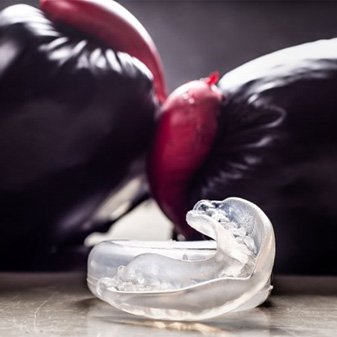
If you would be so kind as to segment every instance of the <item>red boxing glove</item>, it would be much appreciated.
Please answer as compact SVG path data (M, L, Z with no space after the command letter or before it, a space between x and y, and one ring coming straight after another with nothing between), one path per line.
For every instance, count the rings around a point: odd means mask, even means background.
M151 157L149 171L153 194L163 210L174 222L178 231L188 238L197 238L197 233L191 231L185 223L185 213L200 199L222 200L232 196L248 199L262 207L274 224L277 241L276 271L302 273L337 273L334 257L337 253L336 243L337 229L337 210L335 201L337 196L337 94L337 39L324 40L288 48L254 60L226 74L217 85L217 90L226 98L222 103L219 94L212 94L205 110L203 103L204 93L193 96L194 106L183 100L186 89L177 90L164 106ZM198 136L210 132L211 136ZM199 124L202 115L203 124Z
M160 122L158 127L149 165L149 181L155 199L166 214L177 226L180 232L191 238L194 232L185 223L186 206L188 205L187 192L190 187L190 177L206 160L211 150L218 131L218 118L223 97L220 91L215 85L218 80L218 74L211 74L209 78L191 82L184 85L173 92L168 98L162 107L160 114Z

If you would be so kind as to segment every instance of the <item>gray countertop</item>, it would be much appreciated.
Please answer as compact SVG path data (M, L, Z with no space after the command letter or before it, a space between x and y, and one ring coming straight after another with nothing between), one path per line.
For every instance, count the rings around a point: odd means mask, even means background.
M205 322L186 323L155 321L136 318L117 311L108 305L94 298L86 287L84 274L71 273L38 274L28 274L6 273L0 275L0 336L91 336L96 337L121 336L133 336L140 337L149 335L159 337L190 336L256 336L260 337L275 336L337 336L337 277L310 277L276 276L273 281L275 289L269 301L259 308L244 312L226 315L213 321Z

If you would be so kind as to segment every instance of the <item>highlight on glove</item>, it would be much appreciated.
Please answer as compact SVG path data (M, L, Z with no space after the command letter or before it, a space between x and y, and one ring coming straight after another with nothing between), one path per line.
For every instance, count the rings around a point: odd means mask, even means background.
M137 202L144 190L142 183L132 185L137 187L129 190L119 199L120 192L131 182L144 180L144 158L155 128L155 116L159 101L166 95L159 56L151 39L139 22L127 11L114 1L92 0L88 1L74 0L47 1L42 1L42 10L25 5L17 5L6 8L0 14L0 157L0 253L8 258L0 260L0 269L63 269L84 266L89 248L84 247L83 242L89 233L107 230L110 224L108 218L96 217L105 201L112 196L116 199L113 207L118 208L121 201ZM136 53L141 45L142 55Z
M269 295L272 288L270 282L275 253L275 242L272 224L260 208L248 201L237 198L229 198L223 201L213 201L203 200L197 203L192 210L187 213L187 223L197 231L215 240L211 241L178 242L174 241L160 242L120 241L107 241L96 245L90 254L88 262L88 285L94 295L121 310L134 314L156 319L181 320L200 320L215 317L231 311L247 310L264 302Z
M283 273L337 273L333 258L336 254L337 214L333 195L337 195L337 138L336 134L337 120L337 97L335 90L337 83L337 39L312 42L284 49L251 61L231 71L207 89L204 79L184 85L173 92L162 107L154 143L149 160L149 177L152 193L161 208L174 224L177 233L184 235L186 239L198 239L203 236L186 225L185 213L200 199L216 200L231 196L241 197L260 205L267 213L274 225L276 236L280 238L276 260L276 271ZM196 87L203 86L207 95L196 92ZM317 223L324 227L318 231Z

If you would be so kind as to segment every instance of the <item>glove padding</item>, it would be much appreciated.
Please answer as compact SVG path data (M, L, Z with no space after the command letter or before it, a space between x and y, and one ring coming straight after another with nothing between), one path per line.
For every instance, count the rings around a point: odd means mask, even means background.
M157 101L152 88L152 75L143 63L126 53L112 50L69 26L52 23L40 10L24 5L17 5L1 11L0 18L0 191L0 237L1 269L53 268L51 256L66 247L82 243L87 234L96 230L92 222L94 213L110 194L116 192L129 180L140 173L143 154L149 144L154 127L154 117Z
M167 201L158 200L162 208L177 225L176 229L188 238L198 238L195 233L190 232L185 224L184 215L199 199L221 200L231 196L246 198L259 205L271 219L275 228L277 243L276 272L314 273L337 273L336 265L333 260L336 255L337 213L336 201L337 193L337 97L336 93L337 77L337 39L305 44L279 51L250 62L226 74L217 85L224 98L219 103L221 107L215 140L204 160L196 165L188 164L179 168L186 176L184 183L175 181L177 174L157 170L151 179L154 196L164 192L162 181L168 186L176 184L183 186L175 196L170 195L170 200L179 200L180 207L168 206ZM186 153L198 153L198 147L187 149L176 145L176 150L170 158L158 154L167 152L164 145L160 150L156 141L150 162L150 173L154 162L165 168L171 160L183 162ZM161 125L175 109L175 104L171 102L170 110L163 107ZM171 144L178 131L171 131L172 139L167 139L167 144ZM156 140L160 139L163 126L159 125ZM198 107L198 97L194 97L194 105ZM186 90L177 91L182 95L186 95ZM181 115L181 125L187 122ZM195 116L201 115L195 107Z

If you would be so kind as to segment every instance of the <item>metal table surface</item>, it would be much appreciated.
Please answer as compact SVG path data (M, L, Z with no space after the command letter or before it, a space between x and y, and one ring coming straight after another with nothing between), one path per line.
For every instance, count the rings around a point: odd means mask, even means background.
M273 282L275 289L270 299L261 307L249 311L226 315L212 321L188 323L175 322L153 321L138 318L118 312L108 305L94 298L87 288L85 281L85 275L77 273L30 274L26 273L2 273L0 277L0 336L8 337L15 336L82 336L103 337L114 336L118 337L129 336L141 337L146 336L164 337L185 336L256 336L260 337L275 336L337 336L337 277L311 277L275 276Z

